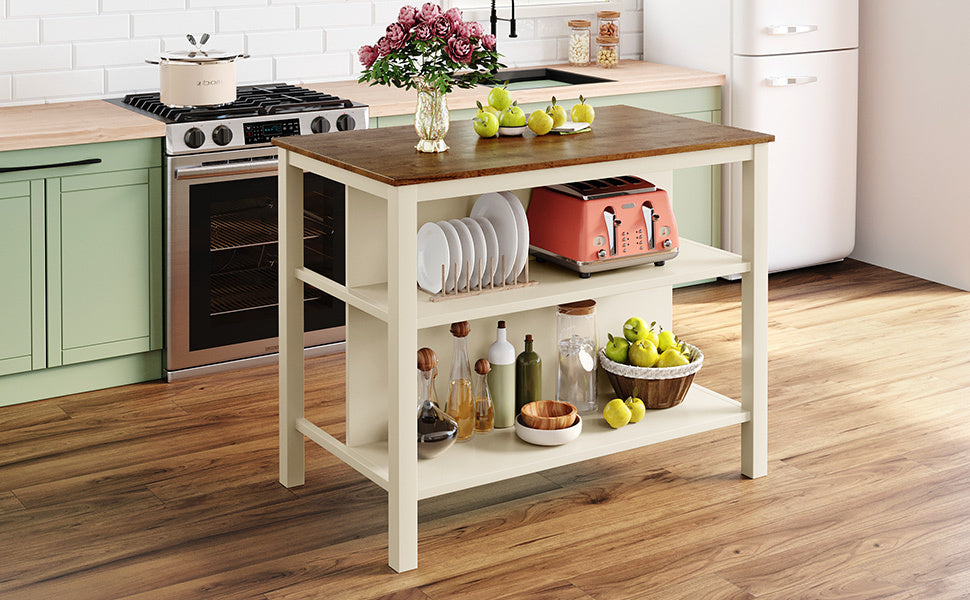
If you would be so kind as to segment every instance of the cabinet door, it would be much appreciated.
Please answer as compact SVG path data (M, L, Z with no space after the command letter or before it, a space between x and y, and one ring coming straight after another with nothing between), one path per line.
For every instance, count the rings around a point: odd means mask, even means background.
M44 367L44 182L40 180L34 182L26 181L0 184L0 279L3 283L4 292L0 297L0 376Z
M160 284L157 236L160 231L160 218L158 169L133 170L62 178L48 181L48 364L54 366L148 351L159 347L156 314L159 309L156 291Z

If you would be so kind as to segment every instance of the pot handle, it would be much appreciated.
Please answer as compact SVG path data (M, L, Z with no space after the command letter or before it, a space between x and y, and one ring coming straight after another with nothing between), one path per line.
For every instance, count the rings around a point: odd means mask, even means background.
M160 60L154 59L145 59L145 62L149 64L159 65L160 64Z

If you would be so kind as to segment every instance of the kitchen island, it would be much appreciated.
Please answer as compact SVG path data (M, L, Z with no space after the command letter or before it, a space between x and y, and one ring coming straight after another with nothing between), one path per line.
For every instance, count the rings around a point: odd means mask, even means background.
M421 499L729 425L741 424L741 473L752 478L767 474L767 277L765 239L767 144L774 136L623 106L599 108L593 132L569 136L478 139L469 127L454 127L446 139L451 149L439 155L414 152L415 134L409 127L351 131L339 136L294 136L273 141L280 149L280 482L288 488L304 482L304 437L314 441L389 492L389 565L399 572L418 567L417 503ZM455 321L493 318L535 311L554 313L556 304L657 290L668 311L672 286L700 279L741 273L742 285L742 396L739 403L695 384L682 405L653 413L635 426L613 431L593 414L586 421L580 440L556 448L537 448L519 441L511 430L499 430L455 446L437 460L417 461L415 353L425 333ZM416 288L416 234L423 205L446 211L453 203L456 216L468 206L457 200L472 195L590 179L735 162L742 163L745 226L741 256L682 239L680 256L659 268L649 265L601 273L587 280L552 265L533 265L530 275L538 284L436 302ZM304 417L303 312L304 283L322 290L347 303L347 370L346 441L339 440ZM347 186L347 277L343 285L303 267L303 172L312 172ZM551 339L553 330L537 332Z

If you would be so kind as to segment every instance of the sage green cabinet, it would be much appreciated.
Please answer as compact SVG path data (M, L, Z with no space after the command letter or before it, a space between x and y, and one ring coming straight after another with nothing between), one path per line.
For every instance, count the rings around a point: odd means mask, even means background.
M672 178L672 199L679 232L682 237L716 247L720 246L721 166L706 166L674 171ZM696 88L587 98L587 102L595 107L622 104L719 124L721 120L721 87L704 87ZM413 124L413 114L371 118L371 126L384 127ZM450 110L452 127L461 122L471 120L477 109ZM536 109L545 108L549 102L539 103L528 103L520 105L527 114ZM578 100L570 97L558 97L559 103L568 108ZM482 101L486 94L483 87Z
M162 319L162 200L161 147L158 139L148 139L0 153L0 221L0 279L7 291L0 300L0 405L145 379L161 377Z

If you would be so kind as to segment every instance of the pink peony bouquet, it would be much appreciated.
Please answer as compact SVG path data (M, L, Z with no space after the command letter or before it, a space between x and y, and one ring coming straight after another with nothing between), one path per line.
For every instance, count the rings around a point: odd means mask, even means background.
M398 20L387 26L385 33L374 45L363 45L357 53L364 68L359 81L408 88L418 87L418 80L445 93L450 92L454 87L471 88L480 83L493 82L492 71L505 66L499 62L499 55L495 50L495 36L485 33L479 22L465 22L458 7L443 12L438 5L428 2L420 8L405 5L400 9Z

